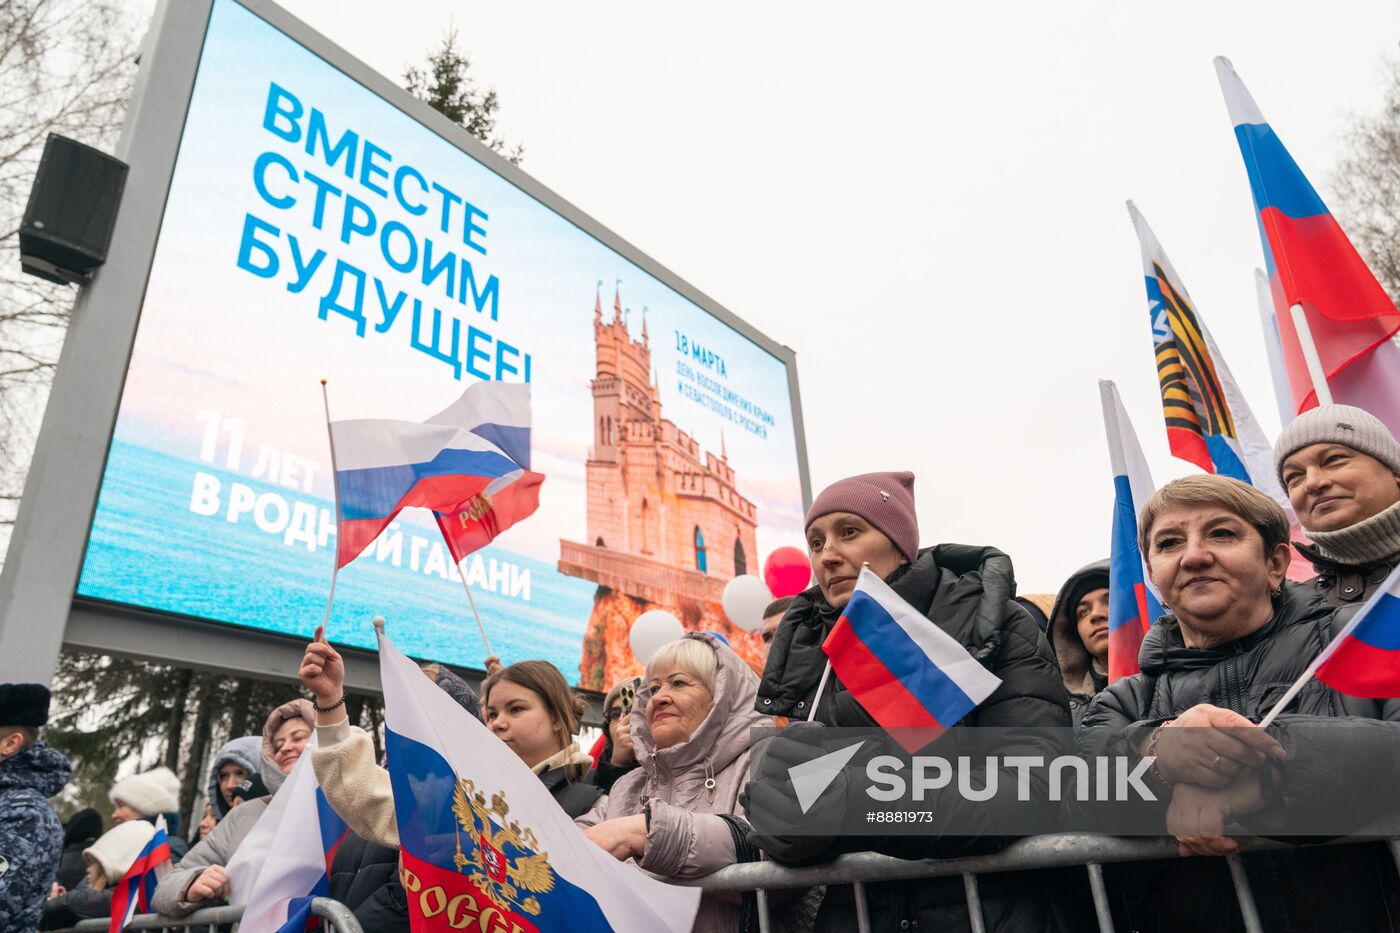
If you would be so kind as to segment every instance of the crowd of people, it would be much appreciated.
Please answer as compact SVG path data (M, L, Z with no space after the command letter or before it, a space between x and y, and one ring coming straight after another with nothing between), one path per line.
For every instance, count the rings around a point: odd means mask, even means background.
M1164 484L1141 509L1137 543L1165 612L1143 637L1138 673L1109 681L1109 561L1092 561L1065 580L1048 613L1018 600L1011 557L993 547L920 543L912 473L872 473L840 480L818 494L805 518L814 587L770 606L760 633L770 652L761 677L712 633L691 633L650 658L644 675L613 685L604 698L605 738L594 756L577 745L582 707L560 671L540 659L494 665L478 692L440 664L422 672L513 751L599 849L664 879L691 880L744 860L806 865L852 851L870 850L908 859L994 854L1015 840L992 825L977 833L976 803L951 793L939 799L926 834L832 835L754 831L751 814L788 812L794 826L807 814L783 787L788 767L810 758L808 745L785 734L788 718L834 727L878 725L853 690L827 671L823 646L866 566L1001 681L999 688L936 741L949 759L982 728L1000 727L1002 756L1054 756L1056 729L1071 730L1080 753L1150 760L1161 831L1176 837L1181 856L1226 856L1239 851L1226 826L1287 839L1300 817L1335 811L1338 800L1369 801L1374 815L1390 815L1400 771L1400 699L1358 699L1313 679L1266 729L1258 723L1400 561L1400 443L1374 416L1354 407L1332 405L1311 409L1285 428L1275 447L1276 470L1308 544L1293 544L1291 516L1270 497L1232 478L1195 475ZM352 908L366 932L409 928L390 778L370 736L345 717L342 658L318 630L299 670L310 699L292 698L269 713L262 735L233 739L217 751L208 774L208 808L154 894L157 911L180 918L231 894L226 866L315 734L311 762L327 800L351 828L331 867L331 895ZM69 779L69 763L41 739L50 697L42 685L0 684L0 930L53 929L110 911L111 891L163 817L177 838L179 782L166 768L135 775L113 785L110 830L95 811L81 811L62 826L48 801ZM1383 843L1325 847L1301 844L1242 856L1266 929L1400 932L1400 874ZM1122 928L1141 930L1242 930L1229 869L1221 858L1182 858L1107 867L1112 910ZM989 931L1072 930L1093 924L1087 883L1056 872L1005 872L983 876L979 905ZM971 928L963 881L955 877L874 883L866 891L874 930ZM769 901L779 930L854 930L856 904L849 886L776 893ZM753 899L705 895L694 925L701 931L756 930ZM1084 825L1115 832L1104 807L1070 796L1064 806ZM1307 583L1288 580L1289 563L1301 556L1316 572ZM1378 754L1350 754L1358 731ZM1031 793L1050 799L1038 776Z

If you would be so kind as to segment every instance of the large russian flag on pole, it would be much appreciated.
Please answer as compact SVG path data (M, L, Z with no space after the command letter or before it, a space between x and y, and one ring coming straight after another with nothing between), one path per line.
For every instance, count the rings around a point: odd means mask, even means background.
M412 926L414 933L443 933L464 928L521 931L634 931L638 933L682 933L691 930L699 903L700 889L668 885L613 857L589 840L565 813L530 769L502 742L425 677L381 632L379 638L381 678L385 699L385 736Z
M313 898L329 896L330 867L340 844L349 833L346 822L332 809L319 786L311 760L315 742L314 734L283 784L254 825L227 866L232 892L231 903L245 905L245 912L238 929L244 933L291 933L304 930L310 917L310 903Z
M1256 420L1209 331L1148 222L1130 200L1128 210L1140 242L1154 346L1169 445L1173 455L1194 464L1209 473L1233 477L1260 489L1289 511L1290 503L1275 474L1272 446Z
M1001 681L970 655L960 643L909 604L867 567L863 567L849 601L822 646L838 679L876 721L912 753L936 739L945 730L953 726L996 690Z
M1110 550L1109 681L1140 672L1138 658L1143 638L1150 626L1162 613L1160 599L1151 586L1137 541L1139 512L1156 489L1133 427L1113 382L1101 379L1099 385L1115 491Z
M1314 663L1317 678L1334 689L1352 696L1386 699L1400 697L1400 567L1398 567L1325 648Z
M121 933L135 914L153 912L154 891L160 880L169 870L172 856L164 816L158 818L152 835L124 875L113 888L109 928L109 933Z
M522 469L495 479L477 496L448 513L438 512L436 519L456 563L488 544L502 533L537 510L544 476L531 470L531 435L532 415L529 384L482 382L472 385L452 406L430 419L430 423L471 425L472 433L494 444Z
M1400 313L1265 119L1228 59L1218 57L1215 66L1248 175L1256 209L1295 414L1317 406L1317 395L1290 308L1300 305L1334 402L1364 407L1382 419L1393 431L1400 432L1400 346L1393 338L1400 330Z
M517 480L526 477L529 456L528 385L503 391L501 383L476 383L449 407L424 423L385 419L336 420L330 424L337 491L338 525L338 567L355 560L404 507L417 506L452 515L482 493L497 499ZM524 390L525 424L519 425L518 404L511 398ZM525 456L525 464L514 458L509 451Z

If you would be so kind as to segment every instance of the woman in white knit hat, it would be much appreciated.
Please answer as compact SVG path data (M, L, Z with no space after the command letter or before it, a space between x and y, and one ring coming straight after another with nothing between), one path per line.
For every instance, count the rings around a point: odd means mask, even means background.
M181 787L179 778L168 768L160 767L132 775L115 783L109 791L109 797L115 806L110 818L115 826L130 821L144 821L152 825L161 816L165 817L173 857L177 862L188 850L188 844L180 835L179 798Z
M123 877L155 833L155 828L150 822L137 818L123 821L104 834L82 853L88 867L85 882L72 891L62 893L47 902L40 923L40 930L60 929L75 926L80 920L110 916L112 904L112 886Z
M1400 443L1385 424L1365 410L1347 405L1325 405L1304 412L1286 427L1275 444L1275 458L1280 480L1311 544L1296 546L1318 573L1312 584L1335 606L1362 603L1400 562Z

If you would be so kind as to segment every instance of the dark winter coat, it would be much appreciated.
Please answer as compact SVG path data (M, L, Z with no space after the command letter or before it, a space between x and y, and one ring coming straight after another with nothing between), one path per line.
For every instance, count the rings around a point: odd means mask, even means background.
M1077 571L1067 579L1057 595L1046 634L1061 674L1062 681L1069 695L1073 724L1077 728L1080 724L1084 713L1094 696L1107 685L1107 675L1099 673L1093 666L1093 660L1078 631L1077 605L1070 605L1073 596L1093 590L1092 584L1088 589L1080 585L1088 578L1102 578L1102 586L1108 586L1109 560L1102 560L1087 565Z
M1346 621L1322 594L1303 584L1287 583L1274 604L1274 616L1261 630L1211 650L1186 648L1178 621L1168 613L1145 636L1140 655L1141 673L1115 681L1090 705L1077 738L1082 753L1137 756L1137 745L1155 726L1203 702L1233 710L1258 723ZM1247 829L1274 836L1339 800L1375 800L1397 812L1393 788L1400 783L1400 701L1348 697L1313 679L1269 729L1289 754L1277 767L1280 801L1239 821ZM1400 891L1394 865L1383 845L1373 844L1322 849L1302 848L1243 856L1266 929L1352 931L1400 930ZM1195 858L1115 868L1107 878L1117 912L1135 930L1241 930L1228 870L1220 859ZM1370 742L1368 755L1354 754L1359 733ZM1336 719L1348 719L1350 728L1337 728Z
M568 769L562 767L542 771L538 776L555 800L570 818L576 818L590 811L606 792L591 779L591 771L574 781L568 781Z
M58 930L73 927L82 920L110 917L114 889L108 888L100 891L92 889L83 881L80 886L46 902L38 928L42 930Z
M89 808L76 812L64 825L64 846L57 875L57 883L67 890L75 889L86 875L86 862L83 856L83 850L92 845L103 833L103 821L99 811Z
M406 897L397 870L399 851L368 841L350 832L337 848L329 880L329 896L351 908L365 933L395 933L408 929L409 921Z
M1311 563L1318 575L1308 582L1311 586L1327 598L1331 604L1337 607L1361 603L1372 594L1400 562L1400 555L1362 566L1331 561L1321 556L1314 546L1295 544L1296 550Z
M19 931L35 929L57 871L64 839L62 824L48 799L61 791L71 777L71 766L65 756L39 740L0 763L0 931Z
M1002 680L1001 687L944 737L953 740L965 727L1069 727L1068 700L1047 641L1028 613L1014 601L1015 585L1010 558L995 548L940 544L920 551L915 562L894 572L886 581L900 595ZM755 706L759 712L805 719L827 660L820 646L839 616L815 587L797 596L776 632ZM968 930L970 924L960 877L871 884L866 891L874 929ZM1017 873L981 877L981 894L987 929L996 931L1055 930L1050 901L1036 877ZM903 858L949 858L997 851L1013 840L998 836L890 836L838 839L824 859L842 851L871 850ZM815 719L829 726L866 727L876 724L833 674L820 701ZM850 887L830 887L819 914L818 929L850 930L856 927ZM1003 754L1052 756L1058 752L1052 741L1030 736L1025 743L1002 749ZM785 839L763 841L772 859L784 861Z

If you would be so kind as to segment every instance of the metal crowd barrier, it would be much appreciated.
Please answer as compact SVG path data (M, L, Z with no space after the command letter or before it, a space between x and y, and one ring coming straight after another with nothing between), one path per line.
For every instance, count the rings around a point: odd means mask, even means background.
M1111 933L1115 930L1102 871L1103 864L1178 858L1177 842L1171 837L1119 838L1083 833L1062 833L1021 839L996 854L944 860L905 860L869 852L846 854L821 865L793 868L766 861L735 864L694 883L710 892L756 892L760 933L771 931L768 891L810 887L851 885L859 933L871 933L865 885L876 882L962 875L973 933L986 933L977 881L979 874L1080 866L1087 872L1100 932ZM1259 913L1239 855L1226 856L1247 933L1264 933ZM1290 844L1260 837L1236 837L1243 853L1296 847ZM1330 841L1325 845L1342 845L1376 841L1382 837L1354 837ZM1400 837L1385 840L1400 872Z
M126 930L165 931L172 933L197 933L225 929L237 930L237 924L244 912L244 906L224 906L198 910L182 918L173 918L152 914L136 915L126 926ZM335 933L363 933L362 928L349 908L341 902L328 898L315 898L311 904L311 915L327 920L326 929ZM57 933L106 933L110 923L108 918L84 920L74 927Z

